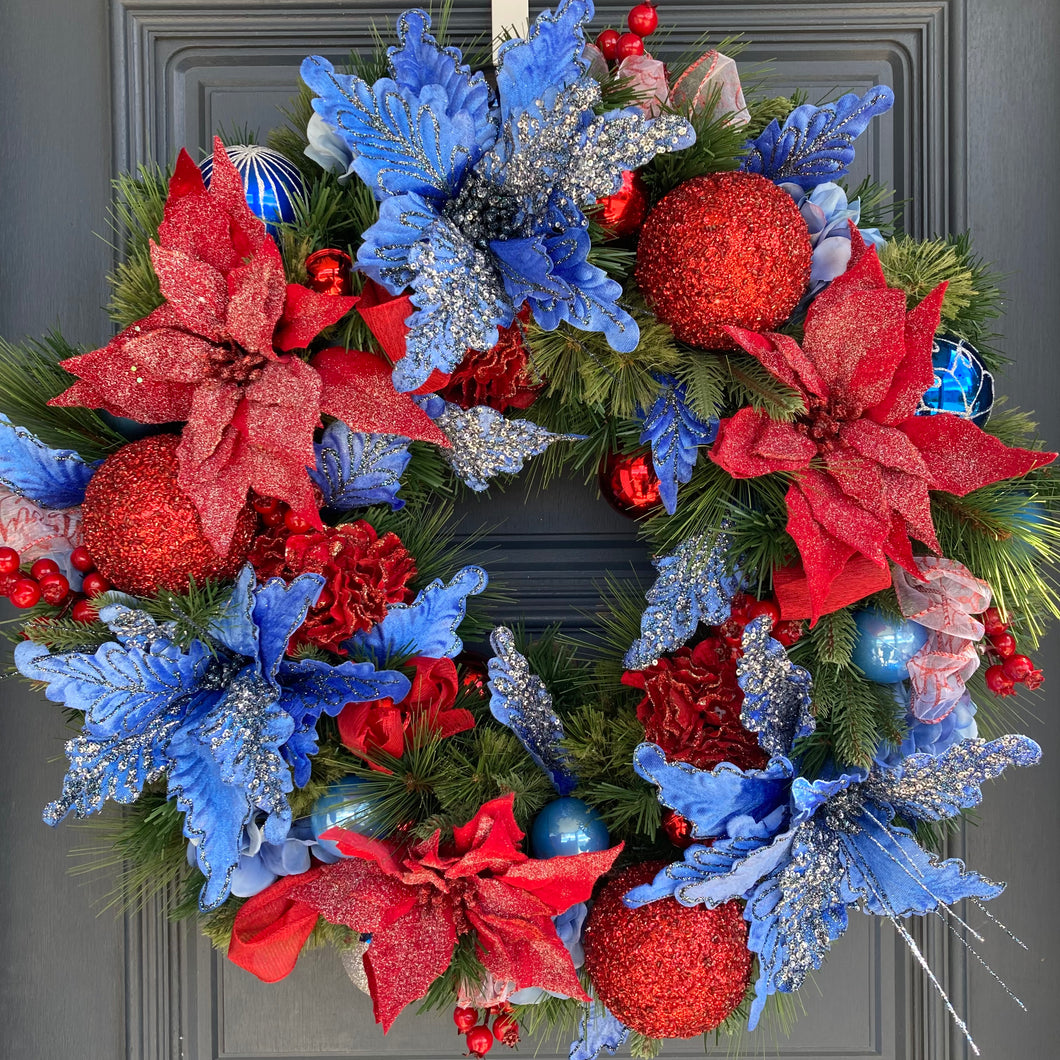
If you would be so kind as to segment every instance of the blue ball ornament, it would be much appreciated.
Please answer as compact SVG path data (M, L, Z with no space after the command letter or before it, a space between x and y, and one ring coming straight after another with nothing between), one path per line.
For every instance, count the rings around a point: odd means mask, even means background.
M882 684L894 684L909 678L907 664L926 642L928 633L926 628L914 622L893 618L873 608L868 608L853 615L857 631L852 661L865 675L868 680Z
M270 234L276 237L279 232L277 225L281 223L292 223L295 219L295 200L306 195L306 187L300 172L285 156L270 148L253 145L231 145L226 147L227 154L241 177L247 202L251 212L264 221ZM205 184L209 187L213 166L213 154L199 164Z
M385 831L379 827L367 824L374 808L372 802L365 799L363 790L365 782L353 776L334 782L315 803L310 816L311 832L323 849L335 856L342 856L338 847L332 840L323 840L319 837L329 829L336 826L375 838L381 837Z
M932 351L932 358L935 376L933 385L924 394L917 412L924 415L946 412L971 420L982 428L988 420L993 405L994 389L992 374L984 368L974 347L963 340L935 335Z
M582 800L571 797L563 797L555 800L545 806L534 819L530 833L530 842L533 855L538 859L600 851L608 848L610 843L607 828L597 811Z

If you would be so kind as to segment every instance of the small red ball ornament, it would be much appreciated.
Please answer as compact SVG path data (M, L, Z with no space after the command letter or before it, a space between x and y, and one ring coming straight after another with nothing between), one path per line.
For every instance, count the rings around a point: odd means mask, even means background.
M305 265L308 276L308 286L316 292L336 296L349 296L352 292L351 280L352 260L348 254L338 249L329 248L316 251L305 258Z
M1002 665L996 664L987 668L984 674L984 678L988 689L996 696L1007 696L1015 693L1015 683L1004 671Z
M629 13L627 23L631 32L643 38L649 36L655 32L659 22L657 10L652 3L642 2L633 7Z
M95 621L97 617L97 610L95 605L89 600L85 598L79 598L73 604L71 608L71 618L75 621L83 623L90 623Z
M638 172L626 170L622 174L622 183L618 191L599 200L599 210L595 217L598 222L613 238L621 238L631 235L640 228L647 214L648 206L647 188Z
M1005 675L1014 682L1022 682L1036 669L1033 660L1024 654L1013 654L1001 665Z
M616 50L617 57L619 61L632 56L645 55L645 46L642 38L635 33L624 33L619 38Z
M607 884L589 915L584 936L585 966L599 999L618 1019L639 1033L654 1038L692 1038L718 1027L738 1006L746 994L753 956L746 946L748 927L737 902L728 902L712 910L702 906L686 907L668 897L631 910L623 904L623 896L634 886L651 881L664 862L634 864Z
M55 606L62 604L70 594L70 587L68 579L60 572L42 574L38 581L42 597L46 603Z
M469 1051L473 1056L482 1057L493 1047L494 1037L488 1025L483 1024L472 1028L466 1035L466 1039Z
M602 495L612 507L620 513L634 518L653 513L658 509L660 502L659 480L654 471L649 454L624 454L616 452L608 455L602 463L599 473L599 484Z
M685 343L704 348L735 348L723 329L727 325L758 331L767 330L787 319L807 288L812 250L806 223L789 195L761 175L738 172L726 172L690 179L663 198L650 212L642 228L637 253L636 279L651 308Z
M1014 655L1017 645L1016 639L1013 633L1007 629L1000 632L989 636L990 643L1001 657L1006 659Z
M607 61L611 62L616 60L618 55L618 44L620 39L620 35L617 30L608 28L602 31L596 38L596 44Z
M186 592L191 576L199 583L209 578L230 578L237 572L247 553L258 519L248 503L240 512L229 553L219 557L204 536L198 516L188 496L178 487L176 451L181 439L172 435L156 435L128 444L105 461L88 485L82 510L82 523L85 545L102 578L119 590L148 596L163 588L176 592Z
M47 558L40 558L31 565L30 576L37 581L50 574L57 574L61 573L58 565L54 560Z

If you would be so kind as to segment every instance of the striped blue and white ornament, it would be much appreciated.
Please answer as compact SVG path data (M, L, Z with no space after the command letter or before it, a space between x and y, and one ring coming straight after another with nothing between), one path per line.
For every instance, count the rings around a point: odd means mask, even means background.
M227 146L226 151L241 178L248 206L253 213L264 221L271 236L278 237L280 223L292 223L295 219L295 201L306 194L305 184L299 170L282 154L265 146L240 144ZM213 154L199 163L205 184L209 187L213 166Z

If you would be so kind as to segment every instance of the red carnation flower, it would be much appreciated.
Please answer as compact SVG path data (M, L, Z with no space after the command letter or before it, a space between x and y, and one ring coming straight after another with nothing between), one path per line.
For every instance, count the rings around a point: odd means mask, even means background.
M737 684L736 652L715 635L710 635L693 647L684 647L643 670L625 672L622 678L624 684L645 691L645 696L637 708L637 715L645 730L645 738L661 747L670 759L688 762L700 769L711 769L725 761L744 769L762 768L768 760L755 735L743 728L740 718L744 694Z
M303 534L289 534L282 530L268 531L257 538L248 558L261 580L279 576L290 583L297 575L309 572L323 575L326 581L317 601L290 640L291 651L301 644L311 644L345 655L342 642L357 632L367 630L385 618L390 603L410 601L413 595L406 585L416 574L415 562L396 534L387 533L380 537L368 522L358 521Z
M802 394L803 411L792 423L771 419L765 412L748 407L721 421L710 457L736 479L782 472L794 477L786 496L788 532L798 548L806 576L813 619L837 606L829 591L853 561L870 562L887 576L890 559L919 578L910 537L939 552L930 509L929 490L939 490L960 496L996 481L1022 476L1054 459L1056 454L1008 447L967 419L951 414L915 415L922 395L933 384L932 346L945 286L940 286L907 314L905 292L888 288L874 249L867 250L854 229L852 266L815 300L808 311L802 347L791 336L727 328L728 333L778 380Z
M453 709L460 685L455 664L448 658L416 657L409 661L415 669L410 691L399 704L389 697L371 702L347 704L337 718L340 741L349 749L367 760L378 770L386 771L372 762L374 753L381 751L395 758L404 755L406 737L429 732L445 738L475 727L474 716L467 709Z
M500 412L512 408L523 410L529 408L544 385L530 369L520 321L525 321L525 314L520 314L520 318L510 326L499 328L499 341L488 351L469 351L453 372L448 382L439 392L441 397L465 409L480 405L488 406Z

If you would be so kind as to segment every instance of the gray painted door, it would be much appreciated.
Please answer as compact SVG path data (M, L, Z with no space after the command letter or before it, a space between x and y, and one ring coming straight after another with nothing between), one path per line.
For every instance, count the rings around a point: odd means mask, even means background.
M108 335L103 277L112 260L102 239L111 175L146 158L169 159L178 145L202 146L218 125L273 125L272 107L289 97L301 55L319 50L338 56L398 10L398 4L305 0L6 0L0 11L0 245L3 249L0 335L38 335L59 321L70 340L94 344ZM722 3L670 0L664 20L676 25L671 47L679 51L702 33L747 32L752 60L771 59L779 84L818 93L885 80L895 86L899 104L862 150L863 163L914 201L909 223L917 234L973 227L978 249L1007 275L1008 316L1001 327L1018 365L1002 385L1016 403L1037 408L1045 437L1060 442L1055 336L1060 332L1060 216L1051 187L1060 163L1052 110L1060 85L1053 47L1060 36L1060 9L1054 0L924 0L913 2ZM11 681L3 683L0 795L2 959L0 985L0 1056L23 1060L391 1056L457 1056L452 1027L404 1019L383 1042L332 954L310 954L290 981L267 988L215 956L195 933L167 925L150 909L125 917L96 912L108 885L71 878L72 852L91 841L83 830L42 826L38 812L60 787L63 726L57 710ZM993 925L977 949L1030 1007L1025 1016L941 924L924 924L918 938L960 1010L972 1009L971 1027L985 1058L1057 1056L1060 1027L1053 963L1060 944L1056 906L1058 770L1052 693L1037 705L1026 729L1046 746L1047 764L992 788L981 824L961 842L975 866L1011 884L992 910L1031 946L1025 953ZM807 1010L790 1041L758 1041L752 1052L789 1057L889 1057L932 1060L968 1055L933 993L889 928L858 916L813 986L802 990ZM495 562L520 593L520 611L540 622L568 616L591 599L591 570L643 561L627 527L569 485L526 512L514 492L479 518L493 523L506 514ZM483 0L457 0L457 33L487 29L490 20ZM1060 661L1056 639L1041 655L1048 670ZM696 1055L701 1045L692 1041L667 1055ZM625 4L600 11L616 24Z

